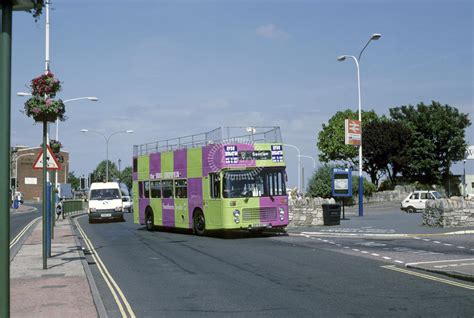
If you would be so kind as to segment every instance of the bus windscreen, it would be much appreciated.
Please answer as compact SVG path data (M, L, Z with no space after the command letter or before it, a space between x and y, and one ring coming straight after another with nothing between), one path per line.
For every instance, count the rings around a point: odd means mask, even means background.
M237 198L260 197L269 197L286 195L285 174L285 169L263 168L255 168L257 169L237 170L225 171L223 177L223 198Z

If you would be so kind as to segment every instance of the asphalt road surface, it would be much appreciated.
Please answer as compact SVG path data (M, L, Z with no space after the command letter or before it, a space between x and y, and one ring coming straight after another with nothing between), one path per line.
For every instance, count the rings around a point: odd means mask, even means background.
M41 204L27 204L37 208L37 210L33 212L15 212L10 214L10 241L14 238L34 219L41 216Z
M79 217L78 221L87 236L82 242L88 241L95 250L100 260L87 253L87 258L109 317L121 317L126 308L137 317L402 317L472 317L474 310L474 288L473 284L431 274L428 278L419 272L398 265L395 260L407 262L424 253L426 257L432 257L430 246L438 244L416 239L398 241L337 238L337 242L327 238L292 235L285 236L279 235L260 237L241 235L221 237L199 237L188 234L158 231L148 232L141 226L132 223L132 214L126 214L127 222L88 224L86 217Z

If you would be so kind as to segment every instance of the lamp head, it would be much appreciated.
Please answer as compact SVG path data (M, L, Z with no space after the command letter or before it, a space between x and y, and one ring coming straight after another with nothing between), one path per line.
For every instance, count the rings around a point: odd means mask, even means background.
M127 130L124 132L129 133L134 133L134 130Z
M85 133L88 132L88 129L81 129L81 132Z
M342 56L337 57L337 60L341 62L345 60L346 58L346 56L344 55L340 55Z
M371 40L378 40L382 35L379 33L375 33L371 36Z
M23 96L21 97L28 96L32 96L32 94L31 93L23 92L19 92L18 91L17 96Z
M98 98L96 97L88 97L87 99L91 101L98 101Z

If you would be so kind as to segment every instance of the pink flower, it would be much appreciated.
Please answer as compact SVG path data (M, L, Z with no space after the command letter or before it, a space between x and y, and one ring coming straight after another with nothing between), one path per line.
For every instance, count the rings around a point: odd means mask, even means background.
M52 104L52 100L48 98L46 101L46 107L48 107Z

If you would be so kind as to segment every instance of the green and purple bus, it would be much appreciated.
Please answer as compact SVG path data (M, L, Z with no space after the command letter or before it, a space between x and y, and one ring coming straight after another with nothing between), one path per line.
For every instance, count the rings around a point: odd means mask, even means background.
M209 230L232 230L243 229L261 231L267 228L283 228L287 226L289 218L288 205L285 182L286 176L280 127L221 127L210 132L134 146L133 169L134 222L143 225L150 231L156 227L190 229L197 235L202 235Z

